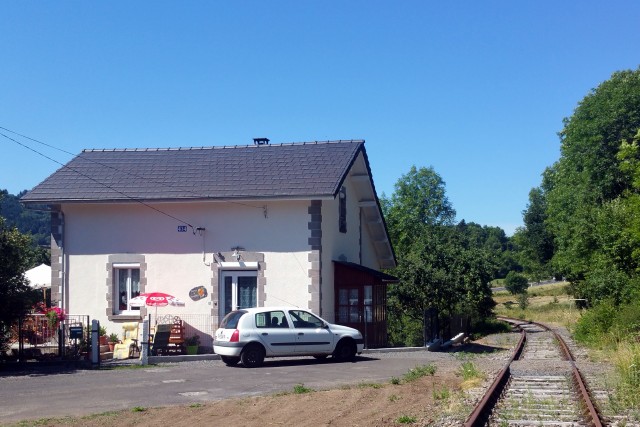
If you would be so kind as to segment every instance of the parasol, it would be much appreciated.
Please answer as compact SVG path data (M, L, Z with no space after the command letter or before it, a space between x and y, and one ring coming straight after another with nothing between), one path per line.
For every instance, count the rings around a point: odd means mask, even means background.
M170 305L175 306L184 306L185 302L179 299L172 295L160 292L152 292L150 293L143 293L131 299L129 302L132 307L155 306L156 310L155 316L157 319L157 307Z

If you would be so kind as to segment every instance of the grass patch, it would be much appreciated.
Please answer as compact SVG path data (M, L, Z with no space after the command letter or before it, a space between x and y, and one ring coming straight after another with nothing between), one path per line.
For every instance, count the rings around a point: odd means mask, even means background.
M436 366L433 364L429 364L427 365L417 366L406 373L403 378L405 382L410 382L426 376L433 376L436 371Z
M359 388L369 388L378 389L382 388L382 385L378 383L361 383L356 386Z
M476 366L472 361L466 361L468 362L463 362L457 374L462 377L465 382L470 380L483 379L484 375Z
M389 396L388 399L391 402L395 402L401 399L400 398L400 397L394 394L393 394Z
M441 401L445 401L449 399L451 395L451 394L450 390L446 387L444 386L437 388L435 386L432 393L434 400Z
M402 424L412 424L416 422L416 418L414 417L403 415L396 420L397 423Z
M144 412L148 409L147 408L139 406L136 406L131 409L132 412Z
M575 307L575 302L572 297L567 294L568 286L566 282L562 282L553 284L530 288L529 289L525 308L521 308L517 296L512 295L506 291L494 292L493 298L497 305L494 310L497 315L525 320L534 320L546 323L561 325L571 330L581 316L581 311Z
M192 403L188 406L191 408L200 408L204 406L202 403Z
M301 394L310 393L314 391L313 389L309 388L304 386L304 384L295 384L293 388L293 393L296 394Z
M394 385L398 385L401 384L401 379L397 377L392 377L390 381L390 383Z

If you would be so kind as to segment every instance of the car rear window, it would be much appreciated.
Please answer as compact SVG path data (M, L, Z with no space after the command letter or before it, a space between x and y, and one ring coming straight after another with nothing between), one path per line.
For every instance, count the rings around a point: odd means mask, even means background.
M227 314L222 321L219 328L228 329L236 329L239 321L242 316L248 312L244 310L236 310L238 311L233 311Z

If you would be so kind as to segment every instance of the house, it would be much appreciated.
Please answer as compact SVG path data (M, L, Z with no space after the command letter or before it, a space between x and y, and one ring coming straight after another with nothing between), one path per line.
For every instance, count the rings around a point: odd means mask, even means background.
M26 205L48 205L51 210L52 299L69 313L89 315L111 330L118 330L118 323L140 320L153 310L131 306L128 301L140 292L167 292L187 302L180 312L205 316L214 331L224 314L236 308L287 304L310 309L330 321L357 327L365 334L369 348L386 345L386 285L396 279L380 271L397 266L373 180L363 140L347 140L273 145L261 137L253 145L197 148L85 150L21 198Z

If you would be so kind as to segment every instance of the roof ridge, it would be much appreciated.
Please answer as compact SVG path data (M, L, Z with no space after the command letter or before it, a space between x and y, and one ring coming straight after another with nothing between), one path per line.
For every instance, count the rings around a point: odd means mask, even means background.
M235 145L213 146L187 147L168 147L146 148L101 148L83 149L81 153L96 152L144 152L149 151L153 152L164 151L180 151L203 150L229 149L252 148L258 148L263 149L267 147L297 146L304 145L338 144L339 143L365 143L365 140L361 139L353 139L349 140L343 139L338 140L314 141L299 142L278 143L259 146L254 144L246 145Z

